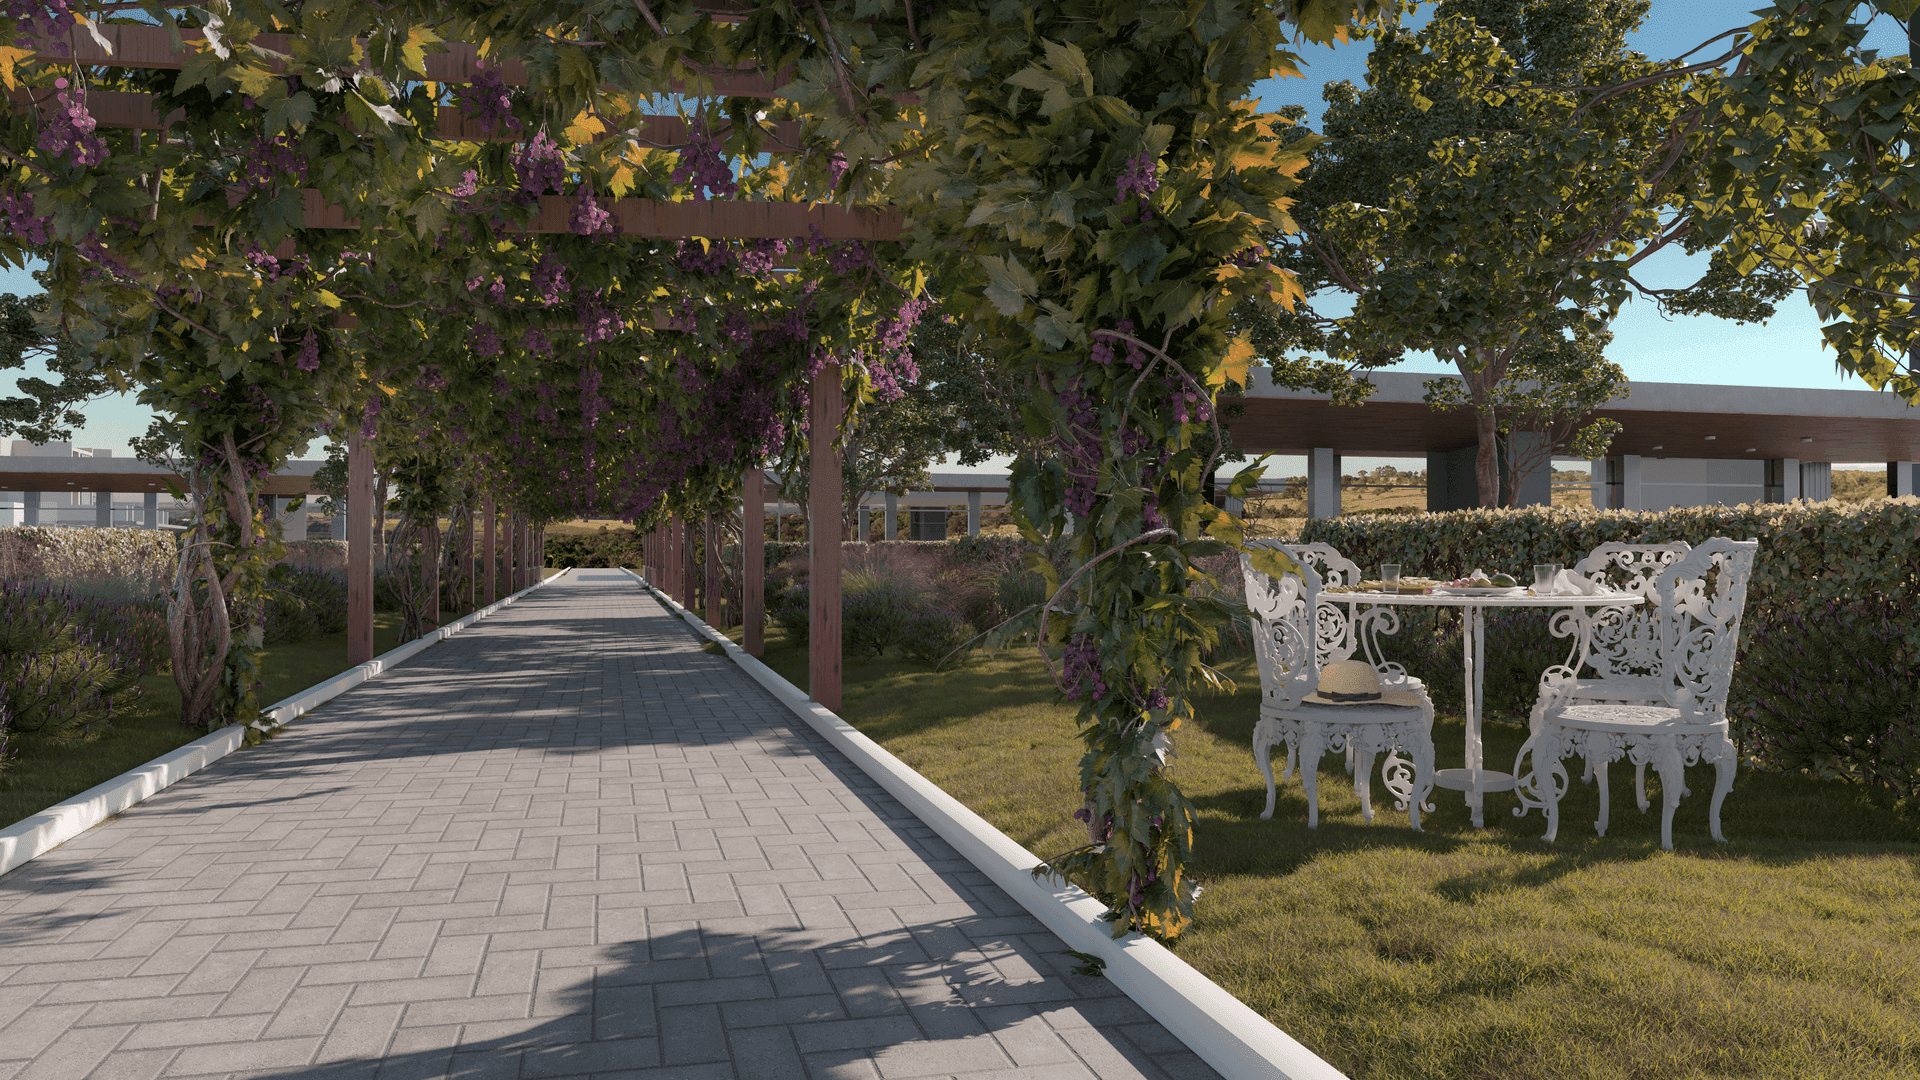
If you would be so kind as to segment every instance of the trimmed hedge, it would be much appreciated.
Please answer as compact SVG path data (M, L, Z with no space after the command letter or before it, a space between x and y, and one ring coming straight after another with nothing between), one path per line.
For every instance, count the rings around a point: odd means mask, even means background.
M1644 511L1533 507L1388 516L1346 517L1307 521L1299 542L1327 542L1370 572L1383 562L1399 562L1406 574L1450 579L1471 568L1511 572L1528 581L1532 563L1560 562L1569 566L1604 541L1647 543L1679 539L1696 545L1714 536L1760 540L1760 550L1748 592L1747 617L1773 618L1781 613L1863 598L1880 597L1912 610L1920 589L1920 501L1912 497L1859 504L1821 503L1765 504ZM1905 626L1906 641L1920 647L1920 619Z

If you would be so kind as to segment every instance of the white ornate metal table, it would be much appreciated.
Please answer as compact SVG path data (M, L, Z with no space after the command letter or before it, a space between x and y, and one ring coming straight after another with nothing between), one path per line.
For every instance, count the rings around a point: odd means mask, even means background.
M1472 592L1392 593L1373 591L1323 591L1318 595L1322 603L1333 602L1347 605L1365 657L1376 664L1381 660L1374 637L1380 631L1380 620L1352 614L1354 605L1378 607L1445 607L1462 609L1465 736L1465 768L1434 771L1435 786L1464 792L1474 827L1484 827L1484 794L1513 789L1516 780L1510 773L1484 768L1481 732L1485 666L1485 609L1492 607L1571 609L1632 606L1644 603L1644 598L1632 592L1602 592L1589 595L1531 595L1522 587L1511 592ZM1573 651L1576 658L1585 656L1592 624L1590 619L1556 620L1551 630L1557 636L1580 635ZM1395 619L1386 632L1398 630Z

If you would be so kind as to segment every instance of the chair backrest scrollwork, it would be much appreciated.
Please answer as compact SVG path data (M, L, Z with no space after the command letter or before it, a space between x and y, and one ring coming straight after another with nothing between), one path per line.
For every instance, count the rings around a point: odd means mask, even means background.
M1320 664L1317 615L1321 579L1310 563L1302 563L1300 574L1288 573L1277 579L1253 567L1246 554L1241 555L1241 567L1248 605L1252 612L1255 648L1265 702L1284 707L1297 707L1306 695L1316 689Z
M1759 545L1757 540L1737 541L1718 536L1703 543L1657 575L1655 590L1672 705L1680 710L1683 723L1724 722L1745 599Z
M1590 624L1582 639L1586 644L1585 665L1603 679L1655 679L1665 674L1665 656L1660 633L1660 613L1654 585L1659 576L1693 550L1684 540L1653 544L1610 542L1599 545L1574 565L1574 570L1614 590L1634 593L1645 599L1639 607L1594 609L1579 616Z

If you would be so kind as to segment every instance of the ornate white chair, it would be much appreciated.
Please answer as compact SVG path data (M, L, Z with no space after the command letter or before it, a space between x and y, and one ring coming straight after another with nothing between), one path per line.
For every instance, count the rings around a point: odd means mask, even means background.
M1594 700L1592 696L1563 695L1538 711L1535 730L1516 758L1516 776L1522 759L1532 754L1532 773L1516 791L1522 799L1516 817L1541 807L1549 823L1544 838L1551 843L1558 833L1558 805L1569 780L1560 760L1580 754L1598 782L1600 807L1595 829L1604 837L1609 819L1608 764L1627 756L1640 771L1650 762L1662 778L1662 847L1672 850L1672 819L1684 789L1684 766L1704 761L1715 764L1717 776L1709 814L1711 837L1723 843L1719 811L1733 781L1736 759L1725 711L1747 588L1759 542L1713 538L1675 560L1654 577L1650 630L1658 671L1625 700ZM1664 701L1651 704L1656 688ZM1640 807L1647 809L1642 787Z
M1541 677L1536 702L1530 714L1530 731L1539 731L1540 719L1550 707L1576 703L1667 704L1667 691L1662 679L1663 656L1657 634L1658 604L1653 585L1659 574L1692 550L1686 541L1646 544L1615 542L1602 543L1574 565L1573 570L1611 589L1641 596L1644 602L1637 607L1577 608L1557 612L1549 624L1553 634L1574 639L1567 662L1547 669ZM1636 767L1635 789L1640 810L1647 810L1643 766ZM1583 775L1583 781L1593 780L1590 767Z
M1326 664L1351 658L1357 641L1370 646L1369 621L1349 618L1339 605L1321 603L1321 578L1311 559L1301 560L1301 570L1275 579L1260 571L1243 555L1242 572L1254 622L1256 653L1262 685L1261 715L1254 732L1254 757L1268 787L1263 818L1272 818L1277 795L1271 760L1273 745L1285 742L1289 768L1297 759L1309 806L1308 827L1318 827L1316 762L1329 749L1349 752L1364 821L1372 822L1371 776L1374 759L1385 752L1380 777L1416 830L1433 783L1432 705L1418 680L1409 679L1398 665L1379 665L1367 660L1379 676L1380 689L1403 692L1390 696L1415 703L1320 704L1307 699L1319 689L1320 672ZM1293 555L1294 547L1275 545Z

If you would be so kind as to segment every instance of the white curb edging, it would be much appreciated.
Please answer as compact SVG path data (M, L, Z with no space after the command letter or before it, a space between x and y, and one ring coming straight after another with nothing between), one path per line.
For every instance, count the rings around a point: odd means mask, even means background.
M248 728L269 732L381 674L433 644L460 631L564 574L565 570L423 636L406 643L263 710L263 720L247 725L231 724L0 830L0 876L10 871L241 748Z
M630 570L637 583L706 638L722 646L734 662L843 753L1073 949L1104 960L1106 976L1228 1080L1347 1080L1345 1075L1154 940L1132 932L1118 941L1110 936L1111 923L1102 920L1105 906L1076 886L1034 879L1032 870L1041 860L825 707Z

